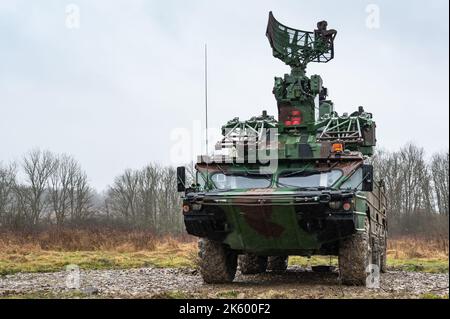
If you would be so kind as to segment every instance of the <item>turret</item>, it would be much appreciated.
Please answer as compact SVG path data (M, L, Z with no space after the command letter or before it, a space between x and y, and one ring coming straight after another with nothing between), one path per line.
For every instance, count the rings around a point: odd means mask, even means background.
M291 72L283 77L275 77L273 92L277 101L279 130L289 135L300 136L298 146L300 157L309 157L316 153L314 149L324 149L323 145L319 146L318 143L322 144L339 142L344 144L344 148L353 151L360 151L365 155L372 155L375 142L375 124L372 120L372 115L361 110L350 115L339 116L335 111L333 102L327 99L328 91L323 85L322 78L318 75L306 76L306 68L309 62L326 63L334 59L334 40L337 34L337 30L328 30L326 21L317 22L317 29L312 32L299 30L288 27L278 22L270 11L266 34L272 49L273 55L291 67ZM290 147L292 154L297 154L295 143L291 138ZM319 95L319 105L314 104ZM316 118L316 106L320 110Z
M325 63L330 61L334 56L334 39L337 33L337 30L327 30L327 21L322 21L317 24L317 29L313 32L304 31L290 28L278 22L270 11L266 35L272 48L273 55L291 67L291 74L284 74L284 78L276 77L273 92L277 101L278 111L278 119L281 125L288 129L294 128L300 130L313 130L315 121L315 99L319 94L324 93L323 82L319 75L312 75L309 79L306 75L306 68L308 63L312 62Z
M312 32L299 30L290 28L278 22L270 11L266 35L272 48L273 56L281 60L291 68L291 72L283 77L275 77L275 83L273 93L277 102L278 114L278 120L263 111L262 115L253 117L246 121L241 121L236 117L222 127L222 138L216 145L216 151L220 151L219 158L226 157L236 160L248 161L248 154L261 150L277 150L277 158L283 160L316 159L325 160L332 156L340 157L344 155L355 156L371 156L376 142L375 133L375 123L372 119L372 114L359 107L358 111L350 114L345 113L341 116L335 111L333 102L328 99L328 90L323 85L322 78L318 75L306 76L306 68L309 62L326 63L334 59L334 40L337 34L337 30L328 30L326 21L317 22L317 29ZM267 135L267 131L272 129L277 131L272 137ZM319 101L319 106L315 103L317 96Z

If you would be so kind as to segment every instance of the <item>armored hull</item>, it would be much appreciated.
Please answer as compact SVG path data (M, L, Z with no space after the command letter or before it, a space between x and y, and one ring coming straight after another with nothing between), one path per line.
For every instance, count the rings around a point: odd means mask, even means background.
M314 33L289 28L276 21L270 12L267 33L274 55L291 67L291 73L275 79L273 92L277 103L278 119L265 113L242 122L237 118L227 122L222 128L222 138L216 145L216 152L211 156L201 156L196 166L196 175L192 185L186 187L184 167L178 169L179 190L183 192L183 212L187 233L199 237L200 270L206 283L228 282L233 280L238 264L242 273L257 273L269 270L286 271L288 255L339 255L339 269L342 281L351 284L364 284L367 273L373 265L383 271L386 265L386 240L387 236L386 203L382 182L373 180L373 167L368 162L376 144L375 125L371 113L365 112L363 106L353 113L340 115L336 112L319 75L306 76L306 65L310 62L327 62L334 58L334 46L335 30L328 30L326 21L319 22ZM316 107L316 96L320 102Z

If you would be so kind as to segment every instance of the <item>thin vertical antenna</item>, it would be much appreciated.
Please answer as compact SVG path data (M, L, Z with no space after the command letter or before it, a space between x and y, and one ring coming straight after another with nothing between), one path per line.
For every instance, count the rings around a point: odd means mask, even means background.
M207 44L205 44L205 57L204 55L205 63L204 67L205 71L205 76L204 74L205 82L205 122L206 130L205 134L206 150L206 155L208 155L208 87L207 68Z
M205 61L204 67L205 75L204 73L205 87L205 129L206 127L205 136L205 145L206 149L205 151L205 155L208 156L208 88L207 67L207 45L205 42L204 63ZM208 157L206 164L206 185L204 186L208 187L209 180L209 176L208 169L209 158Z

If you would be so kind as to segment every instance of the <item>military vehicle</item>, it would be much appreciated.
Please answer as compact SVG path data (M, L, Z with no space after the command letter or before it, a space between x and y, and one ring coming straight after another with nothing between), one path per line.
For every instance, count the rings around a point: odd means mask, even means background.
M192 185L186 181L185 167L177 167L178 191L184 192L182 209L187 232L199 238L199 261L201 274L205 283L224 283L233 281L238 267L244 275L271 271L286 271L289 257L293 255L306 256L319 255L338 256L339 277L344 284L364 285L368 276L376 267L383 272L386 268L386 241L387 237L386 206L383 184L373 180L373 166L368 163L376 145L374 117L360 106L354 113L338 115L331 100L327 99L327 91L319 75L306 76L306 67L309 62L326 63L334 58L334 41L337 31L327 29L327 21L320 21L313 32L292 29L278 22L270 11L266 35L269 40L274 56L291 67L291 72L283 77L276 77L273 92L277 102L278 120L264 112L244 122L236 118L222 126L222 136L211 156L201 156L195 166L195 175Z

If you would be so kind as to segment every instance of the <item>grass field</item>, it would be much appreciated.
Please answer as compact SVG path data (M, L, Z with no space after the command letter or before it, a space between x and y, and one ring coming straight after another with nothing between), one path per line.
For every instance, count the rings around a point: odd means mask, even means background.
M95 232L71 231L63 233L47 233L32 235L3 234L0 238L0 275L12 274L19 272L50 272L64 270L65 266L75 264L84 269L100 269L148 267L186 267L195 268L197 263L197 246L195 238L186 236L182 238L164 237L157 238L147 233L131 232ZM449 272L448 245L448 240L423 240L415 238L390 239L388 250L388 268L398 270L433 272ZM310 258L292 256L289 261L290 265L310 266L319 265L337 264L337 258L314 256Z

